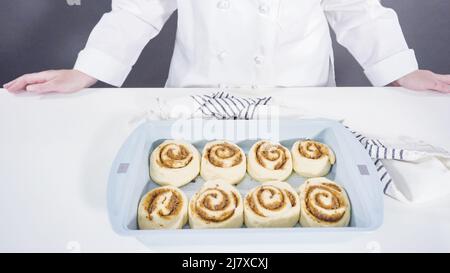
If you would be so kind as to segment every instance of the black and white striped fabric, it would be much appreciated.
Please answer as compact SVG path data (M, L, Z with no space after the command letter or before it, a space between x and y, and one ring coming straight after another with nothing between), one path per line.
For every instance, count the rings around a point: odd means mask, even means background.
M256 108L262 105L267 105L270 101L272 97L252 98L246 98L234 96L225 92L219 92L208 95L192 95L191 97L196 103L198 108L197 111L201 111L204 117L208 118L225 119L243 119L247 120L255 118ZM405 160L405 150L392 148L386 146L379 140L366 137L359 133L353 131L346 127L354 134L358 141L362 144L369 154L372 159L377 170L383 187L384 194L397 199L401 198L398 193L398 191L394 184L392 179L382 162L383 159L392 160Z
M255 116L255 112L258 106L267 105L271 99L271 97L251 98L237 97L224 92L219 92L209 95L192 95L191 97L198 105L197 111L201 111L204 117L220 119L253 119Z
M395 193L397 190L393 188L392 179L387 170L384 166L382 162L383 159L394 160L405 160L404 155L406 150L402 149L398 149L385 146L379 139L375 139L369 138L346 127L348 129L354 134L358 141L362 144L373 160L378 173L380 177L380 180L383 185L383 192L387 195L397 198Z

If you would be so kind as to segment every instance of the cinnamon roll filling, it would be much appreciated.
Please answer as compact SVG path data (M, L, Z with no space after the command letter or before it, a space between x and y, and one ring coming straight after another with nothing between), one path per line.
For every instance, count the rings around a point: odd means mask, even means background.
M317 219L321 221L330 222L336 222L342 219L347 209L347 203L345 199L342 195L340 189L336 190L337 186L332 184L328 185L323 183L323 186L310 186L307 191L305 200L306 208L311 215Z
M324 156L329 155L329 151L327 147L320 143L315 141L303 141L299 146L299 153L303 156L310 159L319 159Z
M246 197L244 207L244 211L245 223L247 227L292 227L299 221L300 213L300 202L299 197L293 188L288 183L280 181L270 181L251 190Z
M186 147L182 145L172 144L167 144L161 148L157 163L163 167L175 169L182 168L186 167L192 161L193 157L192 153Z
M240 150L236 147L230 144L226 143L222 143L220 144L216 144L209 148L205 154L205 156L211 164L217 167L224 168L228 168L233 167L238 165L242 162L243 158Z
M259 204L264 208L268 210L274 211L282 209L285 205L285 198L282 192L278 189L270 188L266 187L262 187L256 192L256 196ZM269 195L267 198L267 193L269 193Z
M250 195L249 194L246 198L247 203L252 211L256 214L262 217L266 217L259 209L254 202L252 196Z
M265 187L263 186L253 193L247 196L246 200L249 206L254 213L262 217L267 217L260 211L259 207L272 211L280 211L286 206L286 202L290 203L292 207L295 207L297 202L293 194L287 190L283 190L271 187ZM257 201L257 205L256 206L255 201ZM256 200L253 199L256 197Z
M236 208L239 204L238 198L234 192L229 194L221 189L216 188L214 189L207 189L201 194L199 198L196 202L192 203L192 211L196 213L200 218L206 221L219 223L227 220L233 216Z
M283 168L287 161L288 157L285 149L282 145L272 144L268 142L262 142L257 145L255 150L256 158L258 162L262 167L273 170L278 170Z
M173 190L165 188L160 188L162 189L157 189L151 192L148 196L145 205L146 203L145 209L148 213L148 219L152 220L153 216L152 215L156 212L160 216L164 218L174 216L179 214L182 208L183 204L183 200L179 193ZM171 194L167 202L167 193Z

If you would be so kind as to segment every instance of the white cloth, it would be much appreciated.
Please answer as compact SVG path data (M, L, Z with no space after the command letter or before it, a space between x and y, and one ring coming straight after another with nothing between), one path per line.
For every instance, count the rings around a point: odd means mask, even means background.
M166 87L241 87L258 86L262 87L329 86L335 85L334 76L332 45L329 30L329 24L336 33L338 42L347 48L361 65L374 86L383 86L419 68L414 53L408 48L395 12L382 6L378 0L303 0L299 1L263 0L112 0L112 11L104 15L92 32L85 49L80 52L74 68L112 85L121 86L147 43L158 34L172 13L178 10L178 27L171 67Z
M450 195L450 153L444 149L410 138L394 139L384 136L369 136L352 131L356 138L364 147L373 160L383 187L384 194L404 203L423 203ZM225 92L218 92L210 94L187 96L169 100L156 99L148 107L149 111L138 116L132 122L139 121L143 119L152 120L164 119L189 118L238 119L251 119L264 118L269 113L268 108L274 105L281 108L278 112L281 117L292 118L308 118L319 117L335 119L340 119L335 117L324 117L317 113L306 113L301 109L286 105L278 104L270 97L243 97L235 96Z
M409 203L422 203L441 198L450 194L450 153L444 149L423 142L412 138L392 138L380 136L370 137L355 133L357 138L364 146L374 160L375 165L379 173L381 182L383 183L384 193L398 200Z

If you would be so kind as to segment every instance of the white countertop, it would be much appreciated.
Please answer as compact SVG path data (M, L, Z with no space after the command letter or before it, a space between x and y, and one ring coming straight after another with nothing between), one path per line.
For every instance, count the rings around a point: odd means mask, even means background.
M90 89L76 94L39 96L27 94L13 96L0 88L0 251L54 251L61 252L80 251L84 252L99 251L157 251L144 245L134 238L120 236L114 233L109 223L106 207L106 184L112 162L119 148L137 124L130 121L145 111L146 102L156 96L174 97L192 93L195 89ZM258 91L258 94L270 94L280 98L297 100L305 110L321 107L324 114L345 117L346 124L359 131L394 136L411 136L450 150L450 96L427 92L420 93L394 88L305 88L267 91ZM168 251L299 251L355 251L359 252L398 251L450 251L450 197L421 205L407 205L385 197L385 217L383 226L375 232L356 236L352 240L334 244L296 245L273 246L263 245L210 246L206 247L184 246L173 249L156 249ZM213 91L201 89L204 93Z

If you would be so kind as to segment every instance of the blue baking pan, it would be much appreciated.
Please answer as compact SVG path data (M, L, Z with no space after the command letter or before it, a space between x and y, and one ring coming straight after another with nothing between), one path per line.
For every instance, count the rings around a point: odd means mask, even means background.
M350 239L355 236L376 230L383 222L383 199L381 183L374 165L367 153L351 133L339 122L321 119L307 120L283 119L279 120L199 120L155 121L142 124L128 137L116 157L110 173L107 190L107 202L110 221L113 228L119 235L134 236L146 244L154 246L216 244L276 244L329 243ZM215 139L225 139L235 142L247 153L252 145L259 139L267 139L278 140L290 150L296 139L314 139L327 144L333 149L336 155L336 163L327 177L337 182L345 187L352 205L351 226L342 228L305 228L298 226L291 228L279 228L257 229L251 228L200 230L193 230L188 227L178 230L139 230L137 226L137 209L140 198L148 191L159 186L149 179L148 157L152 150L165 139L184 139L192 143L201 152L205 142ZM243 196L252 188L260 184L247 176L237 187ZM180 188L190 197L199 189L204 182L199 176L196 181ZM286 180L296 189L306 180L294 173Z

